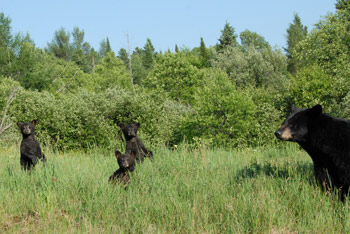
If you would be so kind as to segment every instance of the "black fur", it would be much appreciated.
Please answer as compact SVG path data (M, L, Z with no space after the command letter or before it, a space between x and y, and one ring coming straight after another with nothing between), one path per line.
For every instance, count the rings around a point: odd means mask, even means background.
M130 154L121 154L121 152L117 151L116 150L115 155L118 161L119 169L114 172L109 178L110 183L111 182L114 182L118 180L127 185L130 179L129 173L133 172L135 169L135 158L136 154L133 150Z
M306 150L312 159L314 164L314 170L316 179L322 184L324 188L328 190L335 187L339 189L342 200L349 191L350 185L350 120L332 117L322 113L322 109L321 105L315 105L315 107L304 109L293 108L293 113L287 118L279 129L274 133L278 139L296 142L305 150Z
M122 131L124 135L126 142L126 149L125 153L129 155L132 151L136 152L136 163L143 162L144 158L144 157L148 157L152 160L153 159L153 155L152 151L147 150L141 141L137 136L137 131L140 126L140 123L130 124L126 125L122 123L118 124Z
M39 142L36 140L35 135L35 126L37 122L37 120L33 120L32 122L25 122L27 123L18 122L17 124L21 131L23 137L20 148L20 152L21 156L20 159L20 163L23 169L25 170L29 170L37 164L39 158L40 159L45 163L46 163L46 158L44 154L42 153Z

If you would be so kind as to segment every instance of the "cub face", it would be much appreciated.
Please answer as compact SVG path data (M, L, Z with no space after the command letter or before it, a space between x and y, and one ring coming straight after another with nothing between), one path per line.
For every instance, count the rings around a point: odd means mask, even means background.
M115 153L116 159L117 157L118 164L120 167L121 168L127 170L134 167L135 163L135 160L136 154L133 150L130 154L123 154L119 151L117 150Z
M34 120L30 122L21 123L23 122L17 122L17 125L20 129L23 136L28 136L34 133L35 132L35 128L37 121L38 120Z

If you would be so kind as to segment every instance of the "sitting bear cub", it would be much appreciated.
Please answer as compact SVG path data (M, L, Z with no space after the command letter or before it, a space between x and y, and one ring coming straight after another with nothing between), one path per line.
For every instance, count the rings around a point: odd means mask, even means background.
M117 159L119 167L119 169L113 173L114 174L110 176L109 179L110 182L115 182L117 179L121 181L122 183L127 184L128 184L130 178L129 175L129 171L130 173L133 172L135 169L135 158L136 154L133 150L130 154L123 154L119 151L118 150L115 152L115 156Z
M20 147L20 152L21 156L20 159L20 163L23 169L25 170L29 170L37 164L39 158L40 159L45 163L46 163L46 158L44 154L42 152L38 141L36 140L35 135L35 128L37 121L38 120L34 120L31 122L25 122L27 123L18 122L17 124L21 131L23 138Z
M349 190L350 186L350 120L332 117L322 113L322 105L315 105L315 107L303 109L293 108L292 113L282 124L282 125L275 133L276 137L281 140L296 142L309 154L313 161L315 177L323 186L327 190L336 186L339 189L342 201Z
M126 142L126 154L130 154L132 151L136 152L136 163L143 162L144 158L145 157L149 157L152 161L153 155L152 151L147 150L141 141L137 136L137 131L140 126L140 123L130 124L126 125L122 123L118 124L122 131L124 135Z

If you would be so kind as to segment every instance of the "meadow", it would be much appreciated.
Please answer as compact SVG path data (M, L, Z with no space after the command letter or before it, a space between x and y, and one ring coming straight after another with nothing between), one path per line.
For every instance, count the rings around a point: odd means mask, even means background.
M346 233L350 232L350 212L348 201L342 203L333 194L324 194L317 185L313 176L313 167L310 157L295 145L287 144L285 148L267 147L254 149L212 150L204 147L196 150L180 147L176 150L160 149L154 151L156 159L152 162L147 160L135 170L131 177L131 181L127 189L122 184L111 184L107 182L108 178L118 167L112 152L97 149L86 152L75 152L55 153L49 150L45 151L48 158L47 167L39 163L31 174L21 171L19 163L19 146L1 148L0 181L0 233L189 233Z

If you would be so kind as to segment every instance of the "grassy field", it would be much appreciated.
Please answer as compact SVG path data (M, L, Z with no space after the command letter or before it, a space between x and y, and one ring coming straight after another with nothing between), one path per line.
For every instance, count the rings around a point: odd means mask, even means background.
M119 184L113 185L107 182L108 178L118 167L112 152L95 151L87 153L81 152L67 152L63 154L46 152L48 163L45 169L40 163L30 175L20 170L19 161L19 147L1 148L0 153L1 160L0 169L0 233L169 233L318 233L350 233L350 215L349 202L341 203L333 196L322 193L315 183L312 164L309 156L294 145L287 145L285 149L269 148L236 150L232 151L200 149L196 150L179 149L175 151L164 149L154 150L155 156L154 162L145 161L132 175L128 190Z

